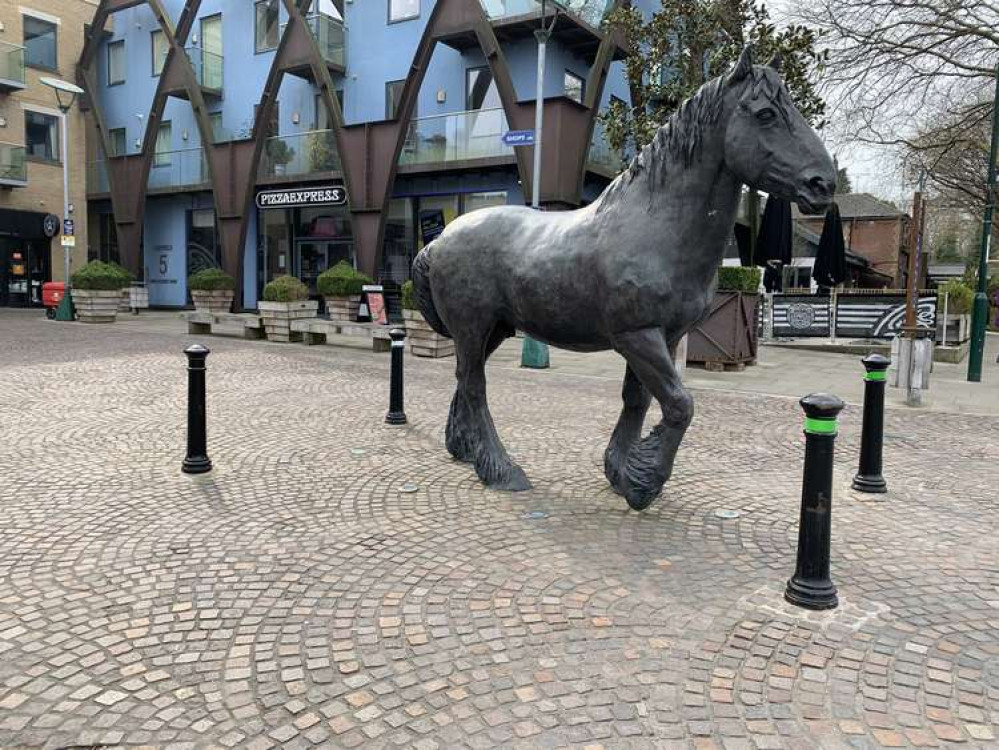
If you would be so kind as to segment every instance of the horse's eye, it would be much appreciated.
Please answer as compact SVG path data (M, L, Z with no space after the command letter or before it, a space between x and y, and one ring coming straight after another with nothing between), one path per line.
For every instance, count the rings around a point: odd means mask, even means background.
M756 118L761 122L766 123L770 122L776 118L776 112L771 108L765 108L756 113Z

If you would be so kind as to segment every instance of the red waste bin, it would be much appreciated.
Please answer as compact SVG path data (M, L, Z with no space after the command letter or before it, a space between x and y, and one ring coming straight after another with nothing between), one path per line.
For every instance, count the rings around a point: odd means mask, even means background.
M45 282L42 286L42 297L43 305L47 308L46 314L49 318L53 318L57 307L62 300L65 293L65 286L64 282Z

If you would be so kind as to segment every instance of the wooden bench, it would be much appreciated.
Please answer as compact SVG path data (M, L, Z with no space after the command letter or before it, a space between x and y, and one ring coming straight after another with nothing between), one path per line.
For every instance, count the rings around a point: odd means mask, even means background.
M291 330L302 334L302 340L307 345L325 344L328 335L337 335L361 337L371 339L373 352L390 352L391 342L389 334L390 326L373 323L365 323L338 321L316 318L292 321Z
M260 316L252 313L217 313L198 311L181 313L181 316L188 322L188 334L212 334L212 325L221 325L230 324L242 326L242 336L247 339L264 339L264 330Z

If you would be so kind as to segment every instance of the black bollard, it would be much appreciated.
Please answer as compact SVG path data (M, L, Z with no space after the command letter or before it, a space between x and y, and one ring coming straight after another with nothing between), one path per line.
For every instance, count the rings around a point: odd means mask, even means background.
M810 609L829 609L838 606L836 589L830 578L830 546L832 489L834 446L837 429L837 416L844 406L840 399L830 394L816 393L802 398L800 403L805 413L804 431L806 438L802 493L797 552L796 569L785 590L785 598L793 604Z
M863 422L859 469L851 484L854 490L870 493L885 493L888 487L882 473L884 406L886 379L886 371L890 363L889 359L879 354L871 354L861 360L865 368L865 388Z
M389 424L398 425L408 423L404 410L403 373L403 360L405 344L405 331L401 329L392 329L389 334L392 341L391 346L390 404L385 421Z
M184 353L188 358L188 427L187 454L182 464L182 472L190 474L199 474L211 471L212 463L207 454L206 405L206 359L211 350L199 344L193 344L185 349Z

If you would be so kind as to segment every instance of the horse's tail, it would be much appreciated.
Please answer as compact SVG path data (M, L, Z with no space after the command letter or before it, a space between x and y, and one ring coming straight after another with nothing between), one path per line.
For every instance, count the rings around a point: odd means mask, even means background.
M438 313L434 302L429 278L430 266L430 258L429 251L432 244L419 252L413 263L412 274L415 296L421 312L426 321L438 334L450 338L451 336L446 326Z

